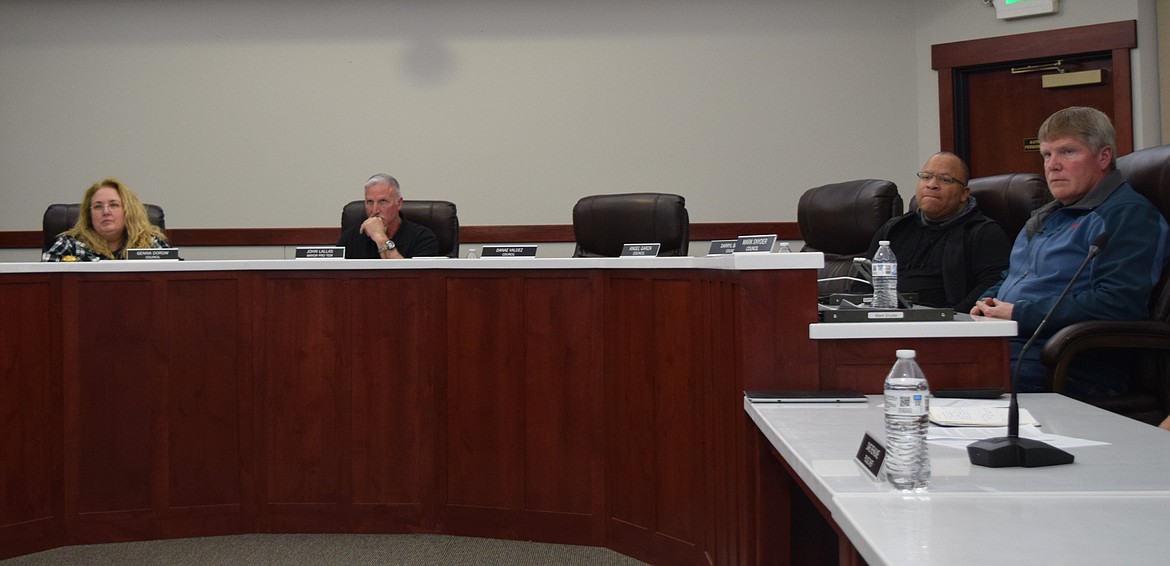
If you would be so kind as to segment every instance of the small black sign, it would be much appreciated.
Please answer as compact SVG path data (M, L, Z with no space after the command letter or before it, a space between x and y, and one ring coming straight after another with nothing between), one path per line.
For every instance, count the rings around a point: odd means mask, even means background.
M344 259L345 255L345 248L342 246L297 246L295 252L295 259Z
M126 250L126 255L128 260L171 260L176 261L180 260L178 248L132 248Z
M1039 138L1035 137L1025 138L1024 140L1023 147L1024 151L1036 152L1040 151L1040 143Z
M738 240L714 240L709 243L711 244L707 255L724 255L731 254L735 251Z
M623 245L620 257L655 257L658 255L661 245L660 243L628 243Z
M770 235L761 235L739 236L734 250L735 253L749 253L753 252L758 253L770 253L778 235L772 234Z
M886 455L886 451L882 444L875 439L870 434L865 433L860 447L856 455L856 460L868 473L872 479L877 479Z
M537 245L498 245L494 246L486 245L481 248L481 257L485 258L496 257L535 257L537 252Z

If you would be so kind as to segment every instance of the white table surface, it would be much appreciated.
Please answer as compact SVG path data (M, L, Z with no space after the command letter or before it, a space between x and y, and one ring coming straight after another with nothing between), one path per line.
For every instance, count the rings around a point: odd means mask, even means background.
M182 261L111 261L64 263L0 263L0 273L94 272L249 271L280 270L362 270L385 269L672 269L774 270L779 269L817 269L823 266L823 254L819 252L800 253L749 253L694 257L562 258L417 258L396 261L384 260L309 259L291 260L280 259L262 260Z
M1024 394L1019 399L1049 433L1110 442L1106 445L1069 449L1076 459L1071 465L1042 468L986 468L970 465L966 451L929 444L933 477L926 493L907 495L870 479L853 459L865 431L884 442L881 396L869 396L865 405L785 405L744 403L746 412L781 455L831 514L869 564L996 564L1001 562L1035 564L1147 564L1155 545L1160 551L1158 563L1170 563L1170 482L1170 432L1125 418L1056 394ZM1012 557L1013 537L1025 537L1043 551ZM1091 552L1080 548L1091 540Z
M1015 337L1018 332L1016 321L995 319L980 316L974 317L968 314L956 313L954 320L948 321L855 322L832 322L810 324L809 337L813 339L859 339L914 338L930 337L937 338L966 337Z
M1015 565L1041 566L1054 565L1153 565L1170 563L1170 493L1123 492L1086 494L1076 493L1022 494L1006 497L981 494L937 494L903 496L839 495L833 517L870 566L883 564L905 566L928 565L964 566Z

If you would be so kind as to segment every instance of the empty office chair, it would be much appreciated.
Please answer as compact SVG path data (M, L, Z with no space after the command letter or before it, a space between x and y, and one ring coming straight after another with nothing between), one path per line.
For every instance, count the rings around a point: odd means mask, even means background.
M689 247L689 216L685 206L685 199L680 195L655 193L631 193L627 194L595 195L581 198L573 208L573 225L576 242L574 257L616 257L620 255L623 245L629 243L661 243L659 256L687 256Z
M903 213L903 201L894 183L884 180L864 179L825 185L810 189L803 194L798 202L797 217L801 236L805 243L801 251L821 251L825 257L825 265L818 274L820 279L848 276L854 259L866 255L873 236L886 221ZM852 283L846 281L822 281L818 286L818 293L823 296L836 292L846 292Z
M43 216L42 226L43 234L43 243L42 252L48 251L57 238L59 234L72 228L76 223L80 214L80 203L72 204L52 204L46 210ZM157 205L149 204L144 204L147 210L148 217L150 222L161 229L165 230L165 215L163 209Z
M438 200L404 200L400 213L402 217L429 228L436 234L439 244L439 254L453 258L458 257L460 240L459 230L460 230L456 207L453 202ZM363 200L355 200L343 206L341 221L341 231L343 232L353 225L359 224L367 218Z
M1130 394L1119 397L1085 399L1088 403L1155 425L1170 412L1170 283L1170 269L1164 269L1161 278L1150 296L1150 319L1139 321L1087 321L1073 324L1057 331L1046 343L1041 352L1041 360L1049 369L1050 384L1053 391L1063 392L1065 377L1074 356L1083 351L1099 348L1116 348L1133 349L1139 372L1135 376L1135 388ZM1118 168L1137 191L1147 197L1166 217L1170 218L1170 144L1138 151L1117 159Z

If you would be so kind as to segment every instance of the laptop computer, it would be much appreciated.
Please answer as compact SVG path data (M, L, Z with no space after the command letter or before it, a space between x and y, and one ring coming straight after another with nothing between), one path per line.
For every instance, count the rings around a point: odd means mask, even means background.
M845 390L807 390L803 391L795 390L747 390L744 395L753 403L866 403L866 397L857 391Z

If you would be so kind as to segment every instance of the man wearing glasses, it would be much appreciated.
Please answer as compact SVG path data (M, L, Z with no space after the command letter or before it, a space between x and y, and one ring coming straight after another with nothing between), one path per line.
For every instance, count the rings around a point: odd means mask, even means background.
M987 289L998 281L1003 271L1008 267L1011 244L1002 227L979 211L968 187L969 171L965 163L957 156L948 152L940 152L931 156L919 172L915 197L917 209L889 221L874 235L867 257L872 258L881 240L889 240L898 263L898 289L900 293L918 293L917 304L940 308L951 308L959 312L968 312ZM854 287L855 292L868 292L869 288L863 285Z

